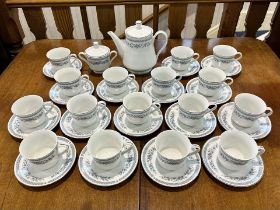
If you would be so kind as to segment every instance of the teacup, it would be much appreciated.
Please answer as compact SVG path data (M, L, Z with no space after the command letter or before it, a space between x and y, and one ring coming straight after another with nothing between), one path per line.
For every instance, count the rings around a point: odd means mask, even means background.
M114 168L120 164L120 159L121 155L128 151L131 147L132 145L125 146L124 143L123 136L116 131L107 129L109 130L99 130L95 132L94 133L90 138L87 144L87 150L89 153L93 158L92 163L91 162L92 167L96 166L101 169L106 170L110 170Z
M262 146L258 146L253 138L247 134L241 131L235 130L230 130L222 133L219 140L219 148L218 159L221 164L226 168L230 170L240 170L244 169L249 162L257 156L262 154L266 151L265 150Z
M206 96L213 96L219 93L220 89L225 85L224 82L228 84L226 85L230 85L233 83L233 79L230 77L226 77L226 74L221 70L217 68L210 67L206 67L199 71L199 80L198 91L202 94Z
M66 106L67 106L67 110L70 112L73 117L74 121L75 124L81 127L87 127L92 125L96 123L99 119L98 113L104 111L102 110L106 107L106 103L103 101L97 101L96 97L87 93L83 93L75 96L69 99Z
M218 105L209 105L209 103L207 99L203 96L199 94L193 93L186 93L182 95L181 95L178 100L179 108L179 121L180 121L184 124L190 126L199 126L204 116L205 115L210 112L216 109Z
M141 124L148 122L150 114L154 112L159 110L161 106L159 103L154 103L153 104L152 99L148 94L141 92L132 92L134 93L130 93L124 97L123 101L123 105L125 109L125 112L127 116L127 120L131 123L136 125Z
M21 125L27 128L33 128L38 126L42 124L46 121L47 115L52 109L53 107L53 103L51 102L44 103L42 97L35 95L27 95L16 100L13 104L11 108L12 113L16 116L17 116L20 121ZM51 107L47 110L46 105L47 103L51 104Z
M110 67L111 63L117 56L117 52L113 50L114 51L109 51L111 50L107 47L103 45L99 45L98 42L93 42L93 46L90 47L85 50L85 52L80 52L78 55L80 59L84 61L89 65L90 69L96 73L101 73L106 69ZM110 58L112 54L113 56L114 57Z
M178 75L175 71L168 67L156 67L158 68L154 68L151 72L152 82L152 91L156 94L161 95L165 95L170 94L174 83L182 79L182 76Z
M190 48L185 46L178 46L171 49L172 63L171 67L176 70L179 71L187 70L192 60L193 59L197 60L199 58L199 54L198 53L194 53L193 49Z
M199 152L201 150L200 149L199 145L193 144L191 144L191 143L187 136L183 134L180 132L172 130L168 130L161 132L156 138L155 143L157 154L157 160L160 166L167 170L177 170L182 167L184 167L183 164L186 163L186 159L190 156Z
M242 57L242 53L237 51L234 47L227 45L218 45L213 48L213 57L212 66L220 69L224 71L227 71L232 68L233 62L233 61L238 60L240 60Z
M55 165L58 161L59 159L59 155L66 152L69 148L69 146L68 145L60 144L58 143L57 136L53 131L47 130L41 130L33 132L30 134L25 136L22 141L19 147L19 151L23 158L27 159L30 165L34 166L36 169L41 170L45 170L49 169ZM58 150L62 147L64 147L64 149L60 151Z
M128 74L128 72L125 68L121 67L110 67L104 71L102 75L103 77L109 93L116 95L120 94L126 91L127 89L127 85L136 79L134 74Z
M234 110L232 116L232 121L238 125L242 127L252 127L256 120L262 117L270 116L273 112L273 110L269 107L267 107L266 103L259 97L255 95L247 93L241 93L236 96L234 100Z
M71 53L69 49L64 47L57 47L59 48L54 48L48 51L46 55L46 56L52 65L51 71L53 74L60 69L66 67L71 67L73 62L75 61L75 60L71 62L69 58L73 58L77 59L77 58L76 54L69 54Z

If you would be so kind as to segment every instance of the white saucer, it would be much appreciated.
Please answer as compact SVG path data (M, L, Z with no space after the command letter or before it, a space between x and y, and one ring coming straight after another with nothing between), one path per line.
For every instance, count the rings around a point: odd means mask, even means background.
M219 122L225 130L229 130L236 129L244 132L248 134L253 138L256 139L260 139L265 137L270 133L272 126L269 117L262 117L257 120L256 124L252 127L246 128L239 126L231 120L232 115L234 108L234 102L232 102L222 105L218 111L217 115Z
M139 125L135 125L131 123L128 122L127 119L124 107L122 105L115 111L113 121L114 119L114 124L117 129L121 132L127 135L131 136L135 136L137 137L149 135L159 129L163 121L163 116L161 111L160 110L156 111L149 115L150 116L150 120L146 123Z
M43 67L43 73L46 77L53 78L54 78L54 74L51 70L52 68L52 64L49 62L47 62ZM78 69L79 70L83 69L82 68L82 62L77 58L76 58L71 57L70 60L70 62L73 62L72 66ZM75 59L75 62L74 60Z
M186 185L192 182L198 176L201 169L201 159L198 152L195 154L188 157L185 163L185 167L180 168L179 170L171 171L165 169L161 167L157 161L157 154L155 146L155 138L146 143L142 151L141 158L142 167L146 173L152 180L161 185L169 187L181 187Z
M220 89L219 93L213 96L205 96L211 105L212 104L222 104L228 101L232 96L232 92L231 88L228 84L224 83L224 86ZM198 89L199 79L198 77L189 81L186 86L186 89L188 93L198 93Z
M86 139L90 137L97 129L105 129L110 123L111 119L111 115L110 110L106 107L107 108L103 109L102 113L99 113L99 121L95 123L91 126L85 128L74 126L73 125L73 118L70 112L67 109L65 112L62 116L60 122L60 127L63 133L68 136L72 138L79 139Z
M52 87L49 92L49 96L52 101L58 104L65 105L66 105L68 101L71 97L69 96L63 95L63 93L61 93L61 89L56 82ZM91 81L84 78L83 78L81 82L83 82L83 84L79 93L78 94L84 93L87 92L90 94L92 94L94 90L94 86L92 82Z
M163 96L158 95L153 92L152 89L152 79L150 78L143 83L142 88L142 92L146 93L152 97L153 99L153 101L155 101L159 103L171 103L177 101L180 96L184 93L184 88L183 84L179 81L175 82L173 86L170 94Z
M200 70L200 65L198 61L194 59L193 60L192 58L191 63L188 68L188 69L181 71L180 71L173 69L177 73L181 76L183 77L187 77L195 74ZM172 57L170 56L166 58L162 61L162 66L166 66L171 68L172 62Z
M23 126L21 126L20 120L14 115L13 114L8 123L8 130L11 135L16 138L22 139L25 134L28 134L38 130L44 129L51 130L56 127L57 123L58 124L61 117L61 113L60 108L53 104L53 108L52 109L47 115L47 117L48 117L46 121L40 125L34 128L23 128ZM45 102L47 110L51 107L51 104L49 104L53 102Z
M88 181L90 183L99 186L106 187L116 185L128 179L135 170L137 166L138 162L138 152L136 147L132 141L125 137L123 137L125 142L127 143L124 144L133 144L132 149L122 155L121 156L121 160L119 165L113 169L108 171L105 171L93 165L91 165L92 161L92 157L90 155L87 150L87 146L84 147L79 157L78 164L79 170L84 179Z
M133 80L133 82L128 83L127 87L127 91L124 92L120 94L116 95L115 95L108 93L107 89L107 85L106 85L104 80L102 80L97 86L96 91L98 96L102 99L108 102L117 103L118 103L122 102L124 97L128 94L134 92L138 92L139 90L139 86L136 80Z
M166 110L165 115L165 119L166 123L170 129L178 131L183 133L187 135L188 137L193 138L199 138L204 137L210 134L215 130L217 123L216 117L215 116L213 112L210 112L206 114L203 118L204 118L202 122L203 124L198 126L192 127L188 126L184 124L178 120L179 114L179 107L178 103L174 103L176 104L173 104Z
M64 144L69 145L69 150L61 155L60 154L60 158L54 167L44 171L39 171L33 166L29 166L28 161L25 159L19 154L15 162L14 167L14 173L18 181L23 184L27 186L34 187L40 187L49 185L56 182L60 180L69 172L73 165L75 161L76 157L76 150L74 144L68 139L64 137L60 136L58 136L58 142Z
M208 172L215 178L219 181L227 185L235 187L249 187L254 185L260 181L263 176L264 172L264 165L261 157L259 156L253 159L248 168L238 172L229 170L223 167L220 163L217 158L219 149L218 145L219 139L219 135L208 140L204 145L201 153L203 162Z
M225 70L226 76L234 76L240 73L242 69L242 64L241 66L240 62L235 60L234 62L233 60L233 68L226 71ZM201 67L203 68L207 66L211 66L212 65L213 55L210 55L206 57L201 61Z

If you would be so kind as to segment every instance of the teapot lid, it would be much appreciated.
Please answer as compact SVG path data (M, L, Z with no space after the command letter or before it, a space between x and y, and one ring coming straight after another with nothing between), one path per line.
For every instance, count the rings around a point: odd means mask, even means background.
M99 43L97 42L93 42L93 46L90 47L85 50L85 52L88 56L93 57L99 58L100 57L107 56L107 55L110 51L110 49L106 46L97 44Z
M153 34L153 30L152 28L148 26L142 25L142 21L138 20L135 25L129 27L125 30L126 38L134 40L137 39L149 39L151 38Z

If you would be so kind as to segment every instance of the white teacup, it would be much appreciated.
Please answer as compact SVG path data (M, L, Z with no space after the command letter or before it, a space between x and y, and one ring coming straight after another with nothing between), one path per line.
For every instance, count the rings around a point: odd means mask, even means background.
M226 77L226 74L221 70L217 68L209 67L208 67L201 69L199 72L199 80L198 91L202 94L206 96L213 96L219 93L220 89L225 85L224 82L230 85L233 83L233 79L230 77Z
M212 66L220 69L224 71L226 71L232 68L233 62L233 61L238 60L240 60L242 57L242 53L237 51L234 47L227 45L218 45L213 48L213 55L214 55L213 59Z
M219 150L218 159L221 164L226 168L230 170L240 170L244 169L249 162L257 156L262 154L266 151L265 150L262 146L258 146L253 138L247 134L241 131L235 130L229 130L221 134L219 141Z
M22 156L26 159L28 160L29 164L35 167L39 170L46 170L52 167L56 164L59 159L59 155L60 155L68 150L69 146L67 145L62 144L58 144L58 142L57 137L55 133L49 130L41 130L33 132L30 134L25 136L22 141L19 147L19 151ZM59 151L62 146L63 150Z
M106 103L103 101L97 101L96 97L87 93L83 93L75 96L70 99L67 103L67 110L70 112L74 119L74 123L78 126L83 127L87 127L92 125L98 121L99 121L99 118L98 113L104 111L102 110L106 107Z
M193 49L190 48L185 46L178 46L171 49L172 60L172 64L171 67L176 70L178 71L182 71L188 69L189 65L191 64L191 60L193 59L197 60L199 58L199 54L198 53L194 53Z
M170 94L174 83L182 79L182 76L178 75L175 71L168 67L156 67L158 68L154 68L151 72L152 82L152 91L156 94L161 95L165 95Z
M126 91L127 89L127 84L133 82L135 79L135 75L133 74L128 74L128 72L125 68L121 67L110 67L104 71L102 75L105 81L105 83L107 87L108 92L115 95L120 94Z
M84 82L84 81L81 80L84 78L88 80L90 76L86 75L81 75L81 72L77 69L73 67L69 67L58 70L54 75L54 78L58 84L62 91L62 94L68 96L73 96L78 94L81 92L81 88Z
M58 70L65 67L71 67L73 62L75 61L75 60L71 62L69 58L73 58L77 59L77 58L76 54L69 54L71 53L69 49L64 47L57 47L59 48L54 48L48 51L46 55L52 65L52 70L51 68L52 73L54 73Z
M124 143L123 136L116 131L107 129L109 130L99 130L94 133L90 138L87 144L87 150L91 155L93 158L92 163L92 167L96 166L101 169L106 170L110 170L114 168L119 164L120 164L120 159L121 155L128 151L131 147L133 145L124 145Z
M167 170L177 170L182 167L184 167L184 162L186 165L186 161L187 157L199 152L201 150L200 149L199 145L193 144L191 144L191 143L187 136L183 134L180 132L172 130L167 130L162 132L156 137L156 142L155 140L157 155L157 160L161 167L165 168Z
M252 127L255 122L258 118L263 117L270 116L273 112L273 110L269 107L267 107L266 103L259 97L255 95L248 93L241 93L236 96L234 100L235 104L234 105L234 110L232 116L232 121L238 125L242 127Z
M123 101L123 105L125 109L125 112L127 116L127 119L130 123L135 124L142 124L148 122L150 114L160 109L161 105L158 103L154 103L153 104L152 99L148 94L141 92L132 92L134 93L130 93L124 97Z
M19 118L21 125L27 128L33 128L38 126L42 124L46 121L47 115L52 109L53 107L53 103L51 102L44 103L42 97L35 95L27 95L16 100L13 104L11 108L12 113ZM46 105L47 103L51 104L51 109L50 107L47 111Z
M209 105L209 103L207 99L203 96L199 94L193 93L186 93L182 95L181 95L178 100L179 108L179 121L180 121L184 124L190 126L196 126L200 125L202 119L203 119L204 115L216 109L218 105Z

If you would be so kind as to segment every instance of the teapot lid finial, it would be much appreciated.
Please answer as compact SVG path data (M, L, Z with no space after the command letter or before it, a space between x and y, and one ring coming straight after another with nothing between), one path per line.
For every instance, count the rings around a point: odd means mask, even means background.
M142 21L138 20L136 22L136 28L138 29L142 29Z
M98 48L99 46L98 42L96 41L94 41L93 44L94 48Z

